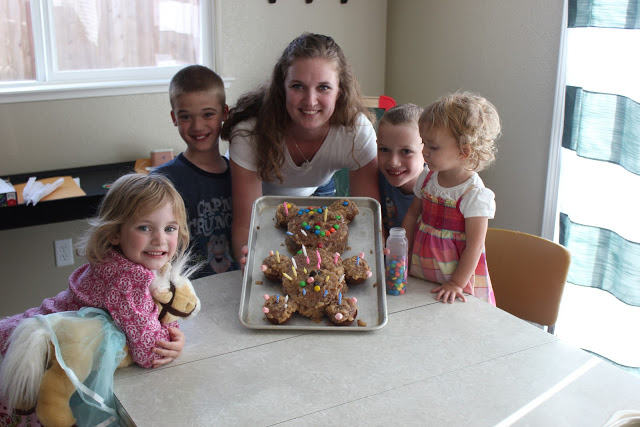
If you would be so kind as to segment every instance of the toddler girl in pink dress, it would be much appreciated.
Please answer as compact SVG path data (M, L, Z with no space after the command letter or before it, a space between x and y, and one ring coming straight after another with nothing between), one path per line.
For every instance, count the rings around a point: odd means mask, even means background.
M487 167L495 158L496 147L495 142L501 131L500 120L495 107L483 97L468 92L452 94L442 97L425 109L419 120L420 133L423 141L423 155L427 165L414 186L415 197L403 221L410 247L410 275L441 284L431 292L438 293L436 300L451 303L457 298L466 301L464 293L473 295L495 305L495 299L488 274L484 245L488 222L495 215L495 194L485 187L477 172Z

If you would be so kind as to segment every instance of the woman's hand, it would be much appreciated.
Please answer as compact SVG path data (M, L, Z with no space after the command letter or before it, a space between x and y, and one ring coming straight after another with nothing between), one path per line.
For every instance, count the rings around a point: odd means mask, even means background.
M438 293L436 300L438 301L453 303L457 297L464 302L466 302L466 299L463 293L463 288L458 285L455 282L449 281L437 287L430 292L434 293Z
M169 328L170 342L168 341L160 340L156 342L156 347L154 347L152 351L157 354L164 356L160 359L156 359L152 361L153 368L167 364L171 362L180 356L185 344L185 336L182 331L175 327Z

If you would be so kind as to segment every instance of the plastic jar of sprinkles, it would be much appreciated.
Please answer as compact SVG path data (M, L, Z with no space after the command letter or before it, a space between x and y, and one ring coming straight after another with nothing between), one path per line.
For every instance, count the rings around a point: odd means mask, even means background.
M390 233L386 243L386 248L391 252L385 258L385 271L386 293L392 295L400 295L406 293L407 281L407 260L408 242L405 229L401 227L394 227L390 229Z

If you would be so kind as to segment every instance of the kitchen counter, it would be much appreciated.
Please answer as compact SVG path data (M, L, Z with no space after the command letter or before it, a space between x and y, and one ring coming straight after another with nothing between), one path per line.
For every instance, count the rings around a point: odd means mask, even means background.
M617 410L640 409L640 379L564 342L534 326L472 297L466 303L444 304L435 301L431 283L410 278L406 295L387 297L389 316L387 326L372 332L259 330L242 327L238 314L242 282L241 273L236 271L193 281L203 307L197 317L183 324L186 342L182 356L167 367L149 370L133 366L116 371L115 392L120 404L119 410L128 425L148 426L275 425L512 425L559 425L602 426Z

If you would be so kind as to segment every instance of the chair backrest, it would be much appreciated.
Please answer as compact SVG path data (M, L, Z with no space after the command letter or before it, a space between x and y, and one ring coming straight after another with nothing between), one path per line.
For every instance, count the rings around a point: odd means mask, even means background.
M488 228L485 245L490 279L495 293L497 307L502 309L522 319L553 328L557 319L562 295L570 264L570 253L565 247L546 239L526 233L502 229Z

